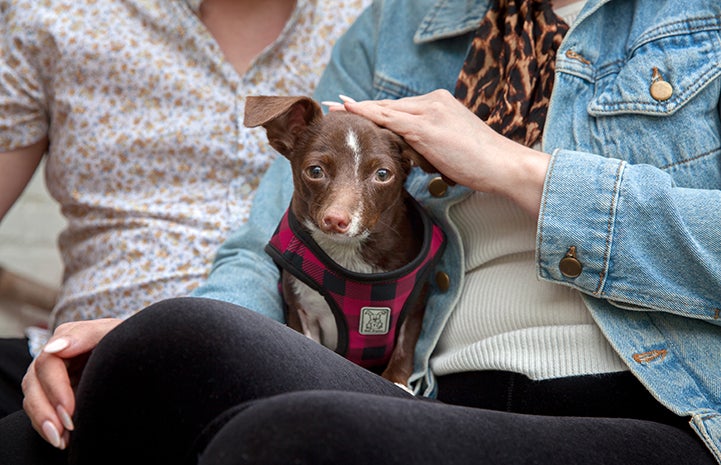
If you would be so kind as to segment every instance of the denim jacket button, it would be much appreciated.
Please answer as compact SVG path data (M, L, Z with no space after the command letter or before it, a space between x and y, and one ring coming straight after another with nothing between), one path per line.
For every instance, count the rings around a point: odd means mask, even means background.
M663 79L663 77L657 67L652 68L652 80L649 91L652 97L653 98L658 101L665 101L669 99L673 94L673 86L668 82Z
M437 197L442 197L446 194L448 186L445 182L441 177L435 177L429 182L428 186L428 190L432 196Z
M566 51L565 55L570 59L576 60L586 65L591 65L590 61L589 61L576 51L570 49Z
M651 85L650 90L651 95L655 100L659 101L663 101L667 100L671 97L673 93L673 89L671 85L666 81L656 81Z
M448 274L444 272L439 271L436 275L436 283L438 287L442 292L446 292L450 287L450 278Z
M569 278L574 278L578 277L581 273L583 267L581 263L576 257L576 246L571 246L564 257L560 260L559 265L559 269L561 273L565 276Z

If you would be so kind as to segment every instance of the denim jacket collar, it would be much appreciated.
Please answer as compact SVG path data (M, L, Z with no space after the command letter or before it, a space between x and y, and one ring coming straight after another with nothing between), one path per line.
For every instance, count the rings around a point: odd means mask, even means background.
M485 15L490 5L489 0L438 0L420 24L414 36L414 42L419 43L427 43L446 38L458 36L476 29ZM579 21L612 0L588 0L578 19ZM465 8L460 7L460 3L465 3Z
M422 21L415 34L414 39L415 43L426 43L450 37L455 37L474 30L478 27L489 6L488 0L465 0L465 8L461 8L458 4L463 2L451 0L439 0Z

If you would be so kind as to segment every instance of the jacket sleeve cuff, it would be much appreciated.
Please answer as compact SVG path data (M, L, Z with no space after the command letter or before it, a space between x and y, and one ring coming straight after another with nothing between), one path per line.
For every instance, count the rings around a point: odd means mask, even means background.
M593 295L601 295L607 275L612 246L613 231L621 181L626 164L622 161L585 153L560 150L553 154L545 182L538 223L536 257L538 274L541 279L566 284Z

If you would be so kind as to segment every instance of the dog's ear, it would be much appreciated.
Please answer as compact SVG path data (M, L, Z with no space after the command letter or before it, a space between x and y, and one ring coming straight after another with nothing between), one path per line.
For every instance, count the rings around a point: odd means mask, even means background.
M450 186L455 185L455 182L451 180L444 175L422 155L414 149L400 136L388 130L385 130L388 132L391 142L402 156L403 160L407 162L406 172L409 172L413 165L420 167L425 173L439 173L445 182Z
M299 137L313 121L323 116L320 105L310 98L303 96L290 97L276 96L250 96L246 98L244 121L244 126L249 127L263 126L266 130L269 143L282 155L289 157Z

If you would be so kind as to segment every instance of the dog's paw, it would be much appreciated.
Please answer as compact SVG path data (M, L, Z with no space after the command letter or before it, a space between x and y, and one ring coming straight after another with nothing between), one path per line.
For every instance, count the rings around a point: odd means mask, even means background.
M394 384L408 393L415 396L414 392L406 385L398 382L395 382Z

